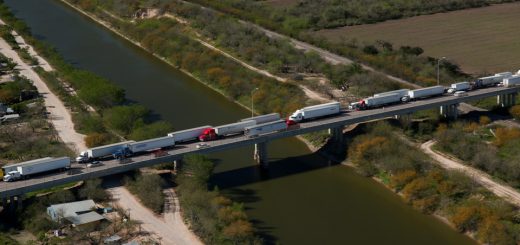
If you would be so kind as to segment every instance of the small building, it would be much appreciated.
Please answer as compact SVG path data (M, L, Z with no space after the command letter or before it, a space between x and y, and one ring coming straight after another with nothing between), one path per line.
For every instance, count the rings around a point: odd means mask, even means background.
M92 211L96 209L96 205L93 200L83 200L85 201L72 202L68 203L58 204L52 205L47 208L47 213L53 221L60 222L62 218L68 221L75 226L78 226L95 222L99 222L106 218L94 211Z

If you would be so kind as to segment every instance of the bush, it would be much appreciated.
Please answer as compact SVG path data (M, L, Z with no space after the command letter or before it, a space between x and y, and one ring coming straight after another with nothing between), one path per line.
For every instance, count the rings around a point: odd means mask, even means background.
M133 129L144 125L145 119L149 112L149 110L144 107L140 105L129 105L127 106L116 106L111 108L104 111L103 115L103 119L106 125L124 134L124 135L128 135Z
M169 133L173 131L173 127L169 122L163 121L159 121L150 124L144 125L133 130L131 134L129 135L129 139L136 140L136 141L149 139L152 138L156 137L165 136Z
M161 213L163 210L165 199L164 193L162 192L162 188L165 184L163 178L162 180L160 176L152 174L143 174L138 176L135 178L126 178L126 184L131 192L138 197L142 203L156 213Z
M515 119L520 120L520 105L514 105L516 106L512 106L509 111L510 113Z
M111 137L109 134L103 133L90 133L92 134L88 134L85 138L85 143L88 148L90 148L107 144L108 143L111 141Z

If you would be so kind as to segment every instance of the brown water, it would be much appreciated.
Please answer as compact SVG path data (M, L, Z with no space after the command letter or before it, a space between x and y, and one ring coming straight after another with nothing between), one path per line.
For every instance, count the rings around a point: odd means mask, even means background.
M248 214L259 230L267 243L298 244L475 244L472 240L454 231L433 217L420 214L402 202L400 198L376 182L358 175L348 167L330 164L326 159L311 153L300 141L293 139L272 142L269 147L271 170L267 173L260 172L252 160L252 148L245 148L211 155L217 162L216 173L212 181L227 195L246 204ZM7 0L6 2L18 17L26 21L36 37L51 44L70 62L77 66L94 72L110 79L126 90L129 99L152 109L157 117L170 121L178 130L201 125L231 122L249 115L247 111L184 74L172 68L55 0Z

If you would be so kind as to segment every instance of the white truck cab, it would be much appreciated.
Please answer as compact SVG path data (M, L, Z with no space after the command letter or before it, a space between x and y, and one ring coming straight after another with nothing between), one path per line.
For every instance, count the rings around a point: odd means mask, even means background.
M21 178L22 177L20 173L17 171L12 171L8 172L5 176L4 174L3 181L8 182L15 181Z
M299 122L303 120L303 114L301 110L298 110L294 112L289 118L289 120L296 122Z

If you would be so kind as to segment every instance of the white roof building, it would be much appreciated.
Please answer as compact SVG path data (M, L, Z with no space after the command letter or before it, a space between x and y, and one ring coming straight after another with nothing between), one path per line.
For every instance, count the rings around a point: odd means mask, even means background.
M83 200L85 201L72 202L68 203L58 204L52 205L47 208L47 212L53 221L59 221L62 217L69 221L74 225L80 225L89 223L105 219L103 216L93 211L96 207L96 206L93 200Z

